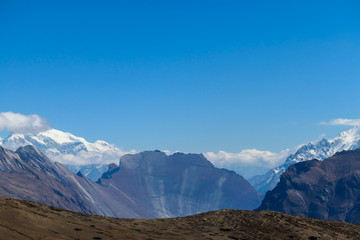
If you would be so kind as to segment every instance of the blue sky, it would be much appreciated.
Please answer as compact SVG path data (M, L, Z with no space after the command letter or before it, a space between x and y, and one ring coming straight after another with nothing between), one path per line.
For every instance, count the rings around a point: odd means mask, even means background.
M339 118L360 118L358 107L360 103L360 16L358 12L360 5L358 1L136 1L0 1L0 113L9 111L25 114L37 114L48 120L54 128L81 136L90 141L103 139L125 149L164 149L191 152L224 151L235 152L249 148L277 151L316 139L324 133L331 137L350 127L320 125L319 122Z

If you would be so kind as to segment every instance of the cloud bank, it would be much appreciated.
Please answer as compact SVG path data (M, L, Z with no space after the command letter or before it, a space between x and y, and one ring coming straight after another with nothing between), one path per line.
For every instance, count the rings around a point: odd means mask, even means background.
M217 165L221 165L241 163L241 164L252 165L256 166L257 165L271 168L277 166L283 162L287 156L291 155L291 150L289 149L284 150L279 153L276 153L268 151L263 151L255 149L247 149L237 153L231 153L223 151L220 151L216 153L212 152L208 152L204 154L207 159Z
M322 121L324 122L320 122L321 125L337 125L354 126L360 126L360 119L351 119L337 118L339 119L334 119L328 122Z
M280 152L276 153L269 151L263 151L255 149L249 149L243 150L238 153L231 153L223 151L220 151L216 153L210 152L204 153L204 156L215 166L219 168L225 168L236 172L241 174L246 178L248 178L259 174L263 174L267 171L283 163L289 155L295 152L297 148L293 148L291 149L287 149Z
M136 150L124 151L120 149L116 148L115 149L109 150L103 152L89 151L85 151L83 150L79 152L72 154L68 154L64 153L54 152L52 148L47 151L45 151L46 155L55 162L59 162L66 165L77 165L79 166L91 164L107 164L114 163L118 164L121 157L127 154L135 154Z
M255 149L247 149L240 151L242 152L234 153L224 151L214 152L207 152L202 154L216 167L234 171L241 175L245 178L248 179L256 175L260 175L264 174L271 169L277 167L283 163L289 155L295 153L296 151L301 145L292 148L286 149L279 152L264 151ZM171 155L178 152L187 153L182 151L178 151L160 150L168 155Z
M26 115L10 112L1 112L0 115L0 131L6 130L11 132L24 134L31 133L36 133L50 129L50 126L48 122L44 119L36 114Z

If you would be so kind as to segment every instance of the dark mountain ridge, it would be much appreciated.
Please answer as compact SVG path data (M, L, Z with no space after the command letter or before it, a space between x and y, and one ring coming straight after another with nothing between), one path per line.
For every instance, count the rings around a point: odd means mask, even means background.
M342 151L329 158L322 161L314 160L302 162L292 165L282 174L279 184L272 190L267 193L259 209L264 210L270 210L327 220L337 220L357 223L360 222L360 150L353 150L351 151Z

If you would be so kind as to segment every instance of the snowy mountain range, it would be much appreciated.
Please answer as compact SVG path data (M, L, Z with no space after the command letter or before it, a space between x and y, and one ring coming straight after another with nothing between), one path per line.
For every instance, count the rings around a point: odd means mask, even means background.
M344 150L354 150L360 148L360 127L355 127L347 131L341 132L340 135L332 139L328 140L324 138L319 141L301 146L295 153L288 156L283 164L273 169L269 170L266 174L253 177L249 181L253 186L257 190L262 193L266 193L266 191L271 190L276 186L280 179L280 175L291 165L296 163L314 159L323 160L334 155L335 153L340 152Z
M51 160L64 164L74 173L80 171L91 180L96 181L100 178L103 173L108 170L108 164L118 162L121 156L130 153L135 153L135 151L126 152L115 146L104 141L100 140L93 143L88 142L83 138L72 135L72 134L53 129L34 134L21 134L15 133L3 139L0 138L0 145L6 148L14 151L21 146L32 145L34 146L46 154Z
M108 164L118 162L121 156L130 153L136 153L135 149L127 152L113 145L101 140L91 143L80 137L75 136L72 134L53 129L34 134L21 134L15 133L3 139L0 138L0 145L14 151L21 146L30 145L34 146L46 154L52 160L63 164L69 168L69 170L75 173L81 171L83 175L95 182L108 170ZM347 131L342 132L339 136L329 140L325 139L300 146L294 153L287 156L281 165L270 170L263 175L257 175L248 180L253 185L255 189L262 193L273 189L279 181L281 174L292 164L308 160L315 159L322 160L331 156L340 151L360 148L360 127L355 127ZM216 166L218 165L206 154L204 155ZM236 167L235 162L231 168L224 167L228 169ZM245 172L246 168L240 168Z

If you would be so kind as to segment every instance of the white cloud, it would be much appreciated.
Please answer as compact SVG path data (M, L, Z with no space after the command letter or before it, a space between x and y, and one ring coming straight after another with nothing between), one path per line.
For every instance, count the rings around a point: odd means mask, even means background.
M3 112L1 113L0 114L0 131L6 130L12 132L24 134L29 133L35 133L43 131L50 129L50 125L49 124L46 120L39 116L35 114L29 115L25 115L17 113L9 112Z
M263 151L255 149L247 149L237 153L230 153L223 151L219 151L218 153L210 152L204 153L205 157L215 165L239 164L251 165L256 166L268 167L270 168L275 167L284 162L287 156L289 156L293 151L289 149L284 150L278 153L267 151Z
M128 154L133 154L137 152L134 150L128 151L124 151L120 149L109 150L104 152L86 151L81 151L77 153L73 154L62 154L53 150L52 148L47 151L45 151L46 155L52 160L56 162L59 162L63 164L73 165L77 165L82 166L80 165L95 164L107 164L114 163L118 164L121 156Z
M188 152L177 151L179 150L174 151L166 150L161 150L161 152L163 152L168 156L172 155L172 154L180 152L181 153L186 153Z
M262 174L271 169L278 166L284 162L289 155L295 152L298 147L290 149L286 149L278 153L276 153L269 151L263 151L255 149L249 149L243 150L238 153L231 153L223 151L220 151L216 153L210 152L204 153L204 156L216 167L221 168L225 168L236 172L242 175L246 178L249 178L255 175Z
M339 119L334 119L328 122L320 122L320 124L325 125L338 125L355 126L360 126L360 119L351 119L337 118Z
M216 167L219 168L223 168L234 171L248 179L256 175L265 174L269 170L282 164L290 154L295 153L296 151L301 145L295 147L290 149L286 149L277 153L269 151L263 151L255 149L247 149L237 153L225 152L226 151L212 152L207 152L202 154ZM168 155L173 154L180 151L161 150Z

